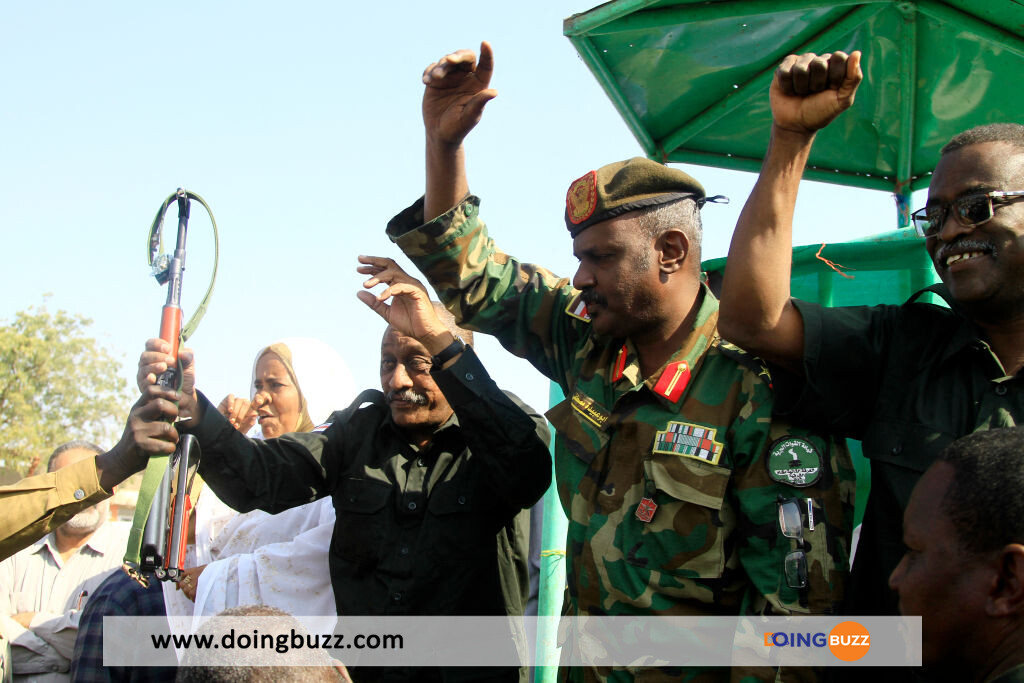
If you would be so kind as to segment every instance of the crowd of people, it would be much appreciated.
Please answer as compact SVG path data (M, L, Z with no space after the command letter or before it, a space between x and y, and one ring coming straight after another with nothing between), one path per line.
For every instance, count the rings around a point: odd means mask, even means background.
M140 394L120 443L108 452L78 444L55 451L49 472L1 490L0 571L0 632L10 641L15 675L71 675L76 680L195 680L196 669L114 669L101 662L103 615L208 615L255 604L293 614L495 616L524 614L529 590L529 510L552 483L547 421L554 427L554 483L567 518L565 616L921 615L924 668L871 669L875 680L1024 681L1024 430L1016 426L1024 415L1024 205L1024 125L994 124L964 131L943 148L924 208L912 215L939 276L946 307L911 300L901 306L826 308L789 297L793 217L798 187L816 133L853 105L861 78L860 53L790 56L778 67L769 92L773 129L761 173L739 219L718 299L701 276L701 209L710 199L698 180L679 170L639 157L591 170L569 184L564 219L579 266L571 281L498 249L469 190L463 144L492 97L493 52L485 42L478 53L461 49L428 66L423 75L427 173L424 196L387 223L387 234L421 272L442 303L388 257L360 256L361 300L385 321L380 354L381 389L361 392L328 379L325 403L313 400L312 387L327 375L322 360L301 371L297 345L273 343L256 356L250 400L228 396L216 406L198 390L193 352L157 339L146 342L137 377ZM143 588L113 569L105 526L82 517L151 454L171 452L183 432L202 445L201 488L186 575L178 584ZM564 667L570 681L782 681L863 679L863 669L616 667ZM473 349L471 330L492 335L560 387L566 399L543 416L495 384ZM324 675L361 681L521 681L530 674L526 667L330 667ZM871 464L871 489L855 555L851 549L855 479L845 439L859 439ZM179 362L184 374L180 390L159 385L156 377Z

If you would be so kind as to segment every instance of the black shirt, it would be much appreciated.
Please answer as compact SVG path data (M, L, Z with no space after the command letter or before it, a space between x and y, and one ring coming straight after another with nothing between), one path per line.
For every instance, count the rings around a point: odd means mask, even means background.
M329 557L338 614L345 615L518 615L523 613L527 588L524 548L517 548L516 516L538 500L550 484L551 464L547 443L549 436L544 418L496 386L469 347L451 367L431 373L455 414L434 432L430 444L419 450L394 425L381 392L363 392L356 404L369 400L369 404L331 415L326 428L261 441L248 439L236 430L201 396L205 414L194 432L202 448L200 474L223 501L241 512L257 508L273 513L331 495L337 516Z

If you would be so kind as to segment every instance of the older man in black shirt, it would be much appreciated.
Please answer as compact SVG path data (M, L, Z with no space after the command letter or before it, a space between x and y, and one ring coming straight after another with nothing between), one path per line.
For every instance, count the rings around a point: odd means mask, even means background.
M548 432L542 417L494 384L472 350L457 337L453 319L444 324L419 282L402 273L391 277L380 296L361 291L360 298L390 323L382 339L380 372L383 392L369 390L313 431L260 441L244 438L195 388L191 352L181 351L185 372L178 414L193 417L191 430L202 446L201 474L223 500L242 512L257 508L275 513L330 494L338 517L329 557L338 614L352 615L517 615L523 612L527 590L523 534L517 534L517 516L539 499L550 483L551 465L547 448ZM483 671L456 668L436 670L367 669L358 673L361 680L517 680L522 672L506 668ZM171 360L166 342L150 339L140 362L140 384L151 384ZM165 414L174 414L174 406L168 403Z

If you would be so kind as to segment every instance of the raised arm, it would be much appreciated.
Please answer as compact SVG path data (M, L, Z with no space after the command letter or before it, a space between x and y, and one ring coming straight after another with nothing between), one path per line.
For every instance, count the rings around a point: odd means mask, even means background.
M489 43L483 42L480 47L479 63L472 50L460 50L445 56L425 68L422 79L425 86L422 108L426 139L426 170L425 219L429 221L458 204L468 192L463 140L481 119L484 106L497 95L497 91L489 87L493 66L493 54Z
M816 132L826 126L853 103L856 90L862 78L859 50L849 55L844 53L791 55L785 58L775 73L770 89L770 97L773 122L770 142L759 177L741 213L731 244L722 287L719 328L723 337L764 358L795 371L801 372L804 341L803 320L790 298L790 282L793 214L799 185Z

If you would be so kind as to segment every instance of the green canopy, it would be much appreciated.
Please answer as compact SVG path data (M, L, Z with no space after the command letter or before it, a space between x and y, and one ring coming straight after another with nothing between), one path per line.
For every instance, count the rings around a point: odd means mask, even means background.
M1024 5L1014 0L615 0L564 20L564 32L590 68L649 157L665 162L681 162L757 172L769 138L770 115L767 92L775 67L790 53L862 50L865 79L854 107L818 136L805 178L893 192L902 198L900 226L907 225L909 191L926 187L942 145L958 132L975 125L1015 119L1024 104L1024 92L1015 85L1024 69Z

